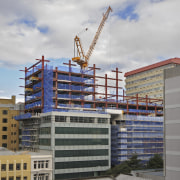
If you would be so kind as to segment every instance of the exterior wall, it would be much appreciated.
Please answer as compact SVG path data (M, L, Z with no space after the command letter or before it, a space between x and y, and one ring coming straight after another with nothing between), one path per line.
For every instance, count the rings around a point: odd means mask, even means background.
M50 155L44 155L38 154L40 155L31 155L31 180L40 180L38 179L47 180L52 180L52 156Z
M4 147L14 151L18 150L19 146L19 122L14 119L13 117L18 115L19 113L15 104L15 96L11 96L13 97L10 99L0 99L0 147Z
M180 175L180 130L179 132L180 126L180 113L179 115L180 109L180 67L178 67L165 71L165 81L164 79L165 85L164 91L165 99L165 103L164 107L165 111L165 172L166 180L173 179L171 180L179 179Z
M113 122L111 128L112 133L111 137L112 153L111 151L112 157L112 165L116 165L119 164L124 161L129 159L133 154L137 154L139 159L140 159L145 163L152 157L157 153L162 155L163 153L163 117L156 117L140 116L126 115L126 116L116 119L111 122Z
M81 177L96 176L101 172L106 170L110 168L110 164L111 154L110 150L111 146L110 135L111 135L110 128L110 115L106 114L73 113L59 112L48 113L42 114L42 119L43 123L41 123L40 128L40 133L39 137L40 143L39 149L53 150L54 164L53 162L54 175L56 180L61 179L77 178ZM50 117L49 122L47 117ZM102 123L104 119L106 122ZM84 122L87 120L88 122Z
M30 155L0 155L0 176L1 180L30 180L31 176L30 177L31 171L31 164ZM12 164L13 168L11 171L9 168ZM3 166L6 166L6 170L4 170Z
M155 68L142 72L137 73L132 75L127 76L125 81L126 83L125 88L126 86L126 95L129 96L135 96L137 93L140 97L144 97L147 95L151 98L163 98L163 85L164 87L163 78L163 70L165 69L172 68L176 66L175 64L169 64L167 65Z

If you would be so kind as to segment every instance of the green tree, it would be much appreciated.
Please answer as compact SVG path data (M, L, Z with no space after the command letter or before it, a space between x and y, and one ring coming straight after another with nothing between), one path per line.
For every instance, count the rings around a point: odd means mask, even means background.
M150 158L147 164L147 168L151 169L162 168L163 168L163 161L162 157L158 154L155 154L154 156Z
M116 166L111 169L109 169L109 170L105 172L105 175L109 175L116 176L119 174L129 174L130 173L132 169L128 166L127 162L126 161Z
M104 176L105 175L109 175L116 176L119 174L130 174L131 170L143 169L143 167L141 163L141 160L137 158L139 157L136 154L132 156L129 160L125 161L118 165L117 165L114 167L105 172Z
M143 169L143 166L140 159L138 159L138 155L136 154L134 154L127 162L128 165L132 170Z

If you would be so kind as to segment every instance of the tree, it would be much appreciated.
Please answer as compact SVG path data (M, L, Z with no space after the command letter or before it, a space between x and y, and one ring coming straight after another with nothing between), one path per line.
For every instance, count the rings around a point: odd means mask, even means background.
M109 170L105 172L104 176L105 175L109 175L116 176L119 174L130 174L131 170L143 169L143 165L141 164L141 160L137 158L139 157L136 154L132 156L129 160L125 161L118 165L117 165Z
M163 168L163 161L162 157L158 154L155 154L154 156L150 158L147 164L147 168L151 169L162 168Z
M104 175L109 175L116 176L120 174L129 174L130 173L132 169L128 166L127 161L124 162L118 165L107 171L106 171Z
M127 162L128 165L132 170L143 169L143 164L142 166L141 161L142 160L138 159L138 155L136 154L132 155L132 156Z

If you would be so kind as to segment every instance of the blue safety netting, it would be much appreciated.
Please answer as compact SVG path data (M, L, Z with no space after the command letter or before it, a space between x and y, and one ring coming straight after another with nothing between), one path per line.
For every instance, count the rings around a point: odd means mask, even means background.
M161 155L163 154L163 140L164 136L163 131L163 117L154 117L144 116L128 115L124 115L123 120L120 124L114 125L112 125L111 130L111 135L112 141L111 145L112 149L111 156L112 154L112 165L116 165L130 158L133 154L137 154L139 159L143 160L144 164L145 163L149 160L149 158L153 156L157 153Z
M54 106L53 99L53 67L51 66L46 66L46 68L44 70L44 107L43 112L51 112L53 109L53 104Z
M31 118L31 113L27 113L25 114L19 115L14 117L15 120L19 120Z

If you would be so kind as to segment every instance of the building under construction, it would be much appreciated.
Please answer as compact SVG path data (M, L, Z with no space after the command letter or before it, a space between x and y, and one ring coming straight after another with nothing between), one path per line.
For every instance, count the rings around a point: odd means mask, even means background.
M53 154L54 166L54 175L55 179L62 179L83 177L90 176L96 176L101 172L109 169L111 165L118 164L132 156L135 152L145 162L156 153L162 154L163 146L163 136L162 101L157 99L150 99L146 96L145 98L139 97L131 97L125 96L123 89L119 86L120 78L120 72L118 68L112 70L113 77L108 77L107 73L103 76L98 75L99 68L97 68L95 64L87 70L83 70L70 61L60 66L55 67L49 66L50 62L42 57L42 59L38 59L37 63L24 70L25 74L25 114L16 118L22 121L22 137L21 148L25 150L37 151L40 149L51 150Z
M120 84L121 81L120 76L121 73L118 68L112 70L111 75L100 76L99 69L95 64L91 67L89 65L89 59L96 44L99 36L111 10L110 6L105 13L86 55L83 50L80 39L77 35L74 40L77 51L77 57L72 58L72 61L61 63L63 65L55 67L51 66L49 60L45 60L44 56L30 67L24 69L25 77L25 114L16 118L22 122L22 139L21 148L33 151L37 151L41 149L52 151L53 159L53 168L54 180L62 179L79 178L91 176L98 176L101 172L109 169L113 165L118 164L127 159L135 153L140 157L147 161L149 157L156 153L162 154L162 138L156 139L156 135L163 134L163 123L154 123L154 121L158 121L162 115L162 101L155 99L150 99L147 97L129 97L125 96L124 92ZM76 66L75 62L81 66ZM143 117L149 117L142 120Z

